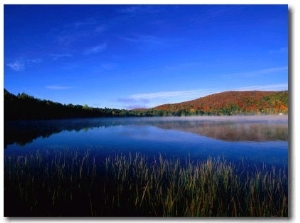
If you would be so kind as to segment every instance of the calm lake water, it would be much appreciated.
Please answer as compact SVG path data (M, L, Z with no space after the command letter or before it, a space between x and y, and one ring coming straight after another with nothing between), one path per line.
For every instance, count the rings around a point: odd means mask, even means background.
M105 156L117 153L125 154L138 152L150 156L156 156L160 154L165 157L172 158L203 160L209 157L220 157L233 162L255 162L287 167L288 163L288 116L237 116L235 117L184 117L152 118L108 118L74 119L43 121L23 121L5 122L4 131L5 156L12 155L22 155L39 150L66 149L89 150L100 156Z

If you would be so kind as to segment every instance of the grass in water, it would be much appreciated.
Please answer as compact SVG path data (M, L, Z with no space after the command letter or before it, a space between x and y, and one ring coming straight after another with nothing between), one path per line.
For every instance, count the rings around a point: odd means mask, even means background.
M262 164L262 167L252 171L242 165L237 166L222 159L209 158L205 161L195 163L189 160L169 159L164 158L160 155L156 157L148 157L137 153L125 155L117 154L102 158L87 151L83 153L76 151L69 150L57 151L38 151L32 154L21 156L5 156L4 163L4 216L179 216L224 217L228 216L247 217L279 216L288 217L288 179L286 170L269 168Z

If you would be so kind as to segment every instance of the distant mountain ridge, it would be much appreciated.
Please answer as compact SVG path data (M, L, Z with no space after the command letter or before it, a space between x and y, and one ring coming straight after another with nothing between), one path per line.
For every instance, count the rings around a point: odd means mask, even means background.
M4 89L4 120L47 119L77 118L100 117L141 117L164 116L180 116L203 115L236 115L279 114L288 114L288 91L229 91L210 95L189 101L171 104L165 104L149 109L135 109L131 110L103 108L94 108L87 106L69 104L67 105L47 100L43 100L35 98L25 93L14 95Z

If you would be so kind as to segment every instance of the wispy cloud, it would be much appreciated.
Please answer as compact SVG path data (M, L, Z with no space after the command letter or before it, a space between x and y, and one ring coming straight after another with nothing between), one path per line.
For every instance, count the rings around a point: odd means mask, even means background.
M161 11L162 9L163 8L158 6L144 5L130 5L132 6L127 6L119 10L118 12L128 14L139 14L152 13L156 13Z
M274 50L270 50L269 53L274 54L287 53L288 52L288 48L286 47L281 47L281 48Z
M129 98L118 98L117 101L121 103L123 105L122 107L126 109L144 108L150 107L147 105L151 102L150 101L149 99L145 99L141 98L142 99L136 99L128 97Z
M57 60L62 58L71 57L72 57L72 54L66 53L64 54L49 54L52 58L53 60Z
M286 66L282 66L284 67L276 67L263 69L252 71L246 72L242 72L229 74L221 75L223 77L227 77L225 78L232 77L253 77L257 76L266 75L277 74L279 72L286 72L288 75L288 67Z
M129 96L128 101L129 103L130 99L137 100L145 100L149 101L154 99L171 98L177 98L188 97L192 99L194 99L205 96L211 94L220 92L225 91L234 90L238 91L249 90L258 90L273 91L286 90L288 89L288 85L287 83L284 83L280 84L264 85L248 86L232 89L200 89L181 91L174 91L160 92L148 93L136 94Z
M184 63L180 63L176 64L168 65L165 66L165 69L172 70L185 69L193 67L196 67L202 65L202 63L200 62L186 62Z
M133 44L133 47L135 47L143 51L145 51L147 52L152 50L159 49L171 46L174 42L174 40L169 38L169 39L157 36L151 35L141 35L133 34L135 35L127 36L117 36L121 39L128 42Z
M196 98L205 96L209 94L216 93L224 91L226 91L226 89L217 89L213 88L215 89L200 89L181 91L174 91L158 92L148 93L134 94L128 97L128 100L132 99L135 100L148 100L166 98L191 97L191 98L195 97ZM288 89L288 84L284 83L281 84L265 85L247 86L234 89L227 89L230 90L275 90L273 91Z
M217 89L193 89L195 90L173 91L165 91L159 92L145 93L129 95L128 97L120 98L116 100L122 104L124 108L128 109L139 108L149 108L168 103L178 103L180 102L192 100L209 95L210 94L221 92L221 90Z
M287 83L283 83L281 84L265 85L261 85L249 86L241 87L234 90L243 91L254 90L271 91L275 91L288 90L288 85Z
M21 59L17 59L12 62L5 64L13 70L16 71L21 71L25 69L25 62Z
M98 25L100 26L96 26L93 31L95 33L102 33L106 30L106 26L102 25Z
M204 89L197 89L195 90L177 91L173 91L159 92L149 93L135 94L130 96L130 98L138 100L145 99L149 100L156 99L166 98L183 97L199 97L207 94L213 91L214 90Z
M175 103L194 99L205 96L216 91L215 89L195 89L197 90L175 91L154 92L152 93L145 93L129 95L128 97L118 98L117 101L123 105L121 107L128 109L139 108L147 108L154 107L161 104L170 103Z
M64 25L62 29L56 31L56 33L52 34L54 37L54 41L59 44L64 46L68 46L73 44L79 41L82 41L83 38L90 38L95 37L101 34L106 31L106 26L104 25L95 18L88 18L80 21L77 21L73 23L67 24Z
M118 66L114 63L104 63L102 64L101 65L101 69L106 70L112 70L116 68L114 67Z
M263 75L272 74L280 72L288 71L288 67L286 66L284 67L278 67L263 69L250 72L241 73L244 75L242 76L250 76Z
M118 11L121 13L133 13L139 10L141 6L129 6L124 8L123 8Z
M9 62L5 64L13 70L19 72L17 71L22 71L26 69L30 69L38 67L43 61L43 59L41 58L28 58L20 57L15 59L10 62Z
M117 101L124 103L137 103L137 102L145 104L150 102L148 101L150 100L142 98L134 99L136 98L132 98L128 97L130 98L118 98Z
M43 59L39 58L33 58L31 59L27 59L26 62L30 65L39 64L43 62Z
M47 89L56 90L64 90L72 88L73 87L68 86L56 85L50 85L46 86Z
M237 14L239 10L241 14L242 12L242 10L246 7L242 5L241 5L233 7L229 7L226 5L217 5L219 6L213 5L207 5L205 11L203 11L197 15L195 16L190 17L190 23L193 24L201 25L202 24L210 24L215 22L216 20L221 21L222 21L224 17L233 13L236 14Z
M87 18L80 20L77 21L68 25L69 26L76 29L92 25L96 24L97 22L96 18L90 17L91 18Z
M87 18L80 21L79 21L69 24L70 30L70 31L75 30L80 31L80 32L84 31L85 34L97 34L102 33L106 30L106 26L102 24L95 18L90 17L92 18Z
M136 35L133 37L120 37L121 39L132 42L139 43L156 44L161 44L165 43L165 40L162 38L156 36L150 35Z
M244 76L250 76L263 75L272 74L280 72L288 71L288 67L286 66L282 67L278 67L263 69L250 72L248 72L240 73Z
M104 43L99 45L86 49L83 54L86 55L94 54L103 52L106 48L107 47L107 43Z

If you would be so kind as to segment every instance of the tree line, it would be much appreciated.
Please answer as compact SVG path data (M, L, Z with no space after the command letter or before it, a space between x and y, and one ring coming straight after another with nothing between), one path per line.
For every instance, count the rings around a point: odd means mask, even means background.
M279 113L288 114L288 91L274 92L225 92L208 96L198 99L181 103L162 105L154 108L146 109L135 109L131 110L107 108L96 108L85 105L61 104L61 103L38 99L25 93L15 95L4 89L4 120L29 120L76 118L107 117L142 117L165 116L181 116L204 115L237 115L241 114L245 115L252 114L277 114Z
M12 94L5 89L4 90L4 116L5 120L18 120L41 119L52 119L75 118L100 117L130 116L134 116L129 111L122 109L99 108L95 108L84 105L62 104L57 102L53 102L49 100L43 100L35 98L25 93L23 93L16 95Z

